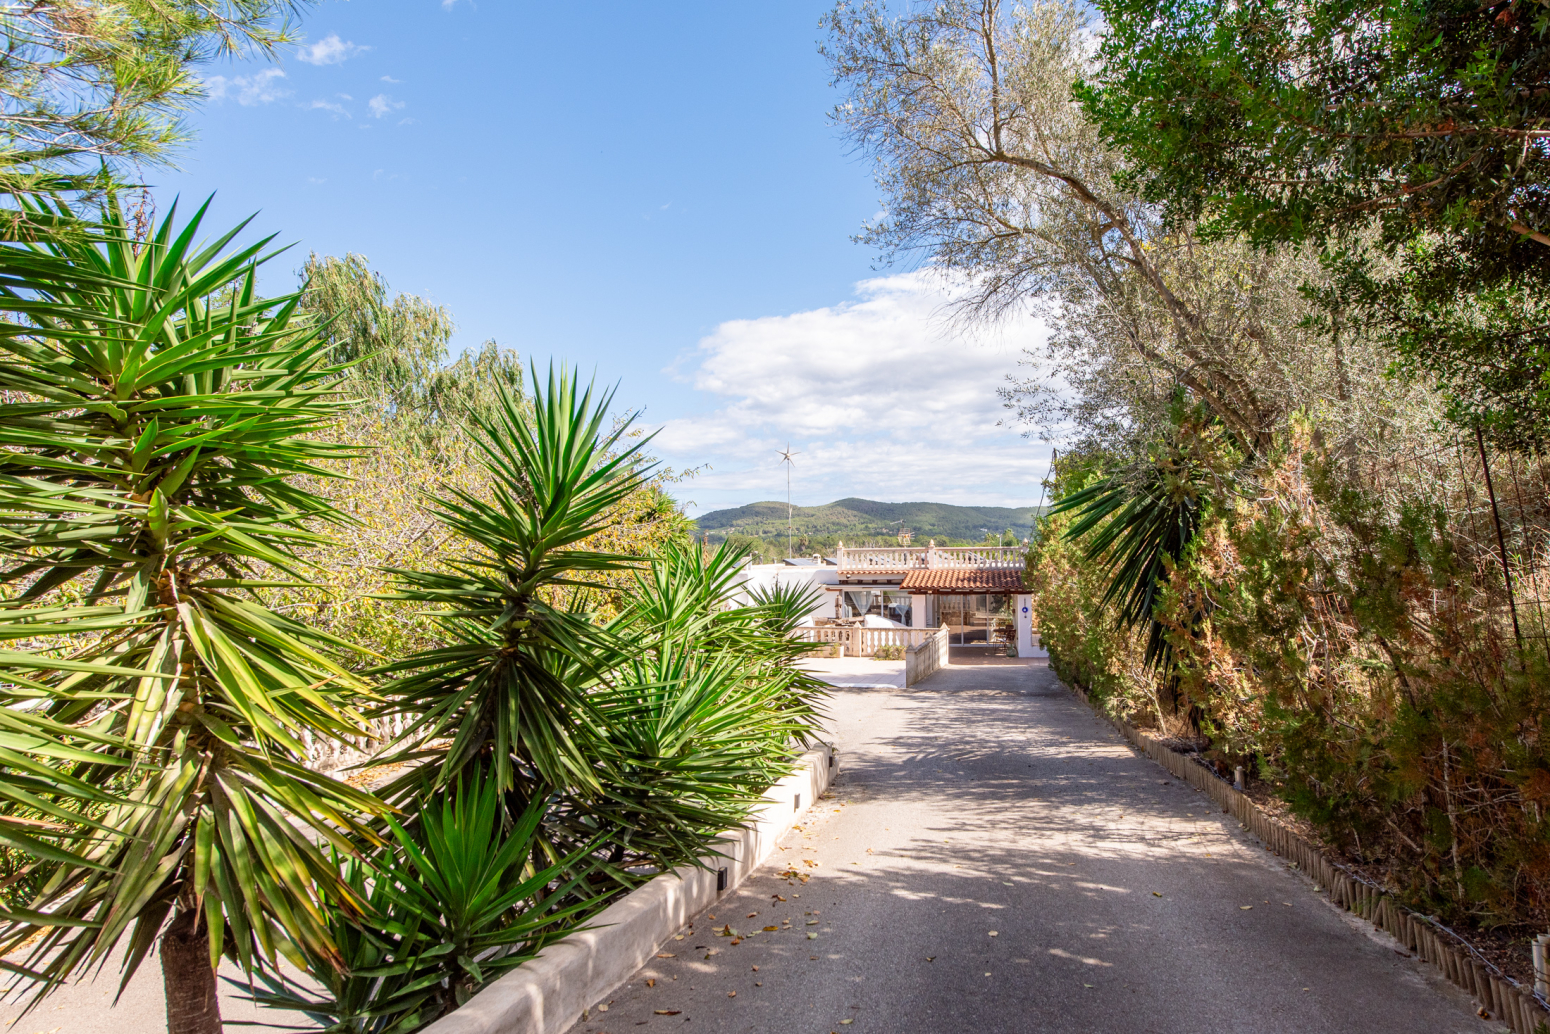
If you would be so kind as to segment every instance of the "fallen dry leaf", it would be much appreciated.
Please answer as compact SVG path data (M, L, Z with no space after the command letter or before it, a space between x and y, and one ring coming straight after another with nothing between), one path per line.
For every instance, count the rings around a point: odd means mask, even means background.
M807 932L807 939L811 940L817 938L817 932Z
M1163 896L1158 892L1152 892L1153 897L1159 897L1159 898Z
M726 994L730 998L736 997L736 991L731 991Z
M1239 906L1240 910L1250 910L1254 907L1251 905L1247 906Z
M681 1010L654 1010L654 1014L668 1016L677 1015L681 1014Z
M674 958L677 956L673 953L659 953L655 956L658 958Z
M929 956L931 957L926 957L926 961L931 962L935 961L934 960L935 956Z
M993 930L988 932L988 936L994 937L998 936L998 931Z
M655 981L654 979L648 979L644 982L648 988L654 987Z
M842 1025L847 1025L852 1024L855 1020L847 1018L848 1019L841 1020L840 1023Z
M756 912L746 914L746 918L754 918L759 914Z
M772 925L763 928L763 932L777 932L781 927Z

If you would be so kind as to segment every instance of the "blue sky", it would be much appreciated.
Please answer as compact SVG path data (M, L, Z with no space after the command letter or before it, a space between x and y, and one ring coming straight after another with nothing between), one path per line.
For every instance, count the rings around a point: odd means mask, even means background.
M619 400L662 431L656 452L676 467L710 466L678 493L698 511L784 495L785 480L772 449L788 440L799 452L793 490L797 503L823 503L843 495L1003 504L1035 502L1048 450L1000 427L995 389L1040 331L1031 321L968 338L950 331L939 316L946 289L928 272L874 268L876 255L848 239L878 208L869 167L850 153L825 116L837 99L817 47L823 3L542 4L428 0L326 0L305 14L305 43L277 64L219 64L204 70L212 97L189 119L196 136L177 170L150 173L160 203L216 193L215 226L258 212L255 227L298 245L277 263L274 289L312 252L365 254L395 288L447 305L458 323L458 349L492 337L530 361L568 360L620 384Z

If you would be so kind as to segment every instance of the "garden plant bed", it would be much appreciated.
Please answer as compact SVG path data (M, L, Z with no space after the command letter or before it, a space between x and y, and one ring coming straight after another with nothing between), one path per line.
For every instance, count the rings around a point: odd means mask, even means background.
M723 832L718 854L705 857L703 867L683 866L650 880L586 921L582 929L547 947L540 955L485 987L463 1006L427 1027L424 1034L561 1034L644 966L691 917L732 891L770 855L780 838L823 796L837 769L837 756L827 744L807 751L794 772L768 789L763 803L744 828Z

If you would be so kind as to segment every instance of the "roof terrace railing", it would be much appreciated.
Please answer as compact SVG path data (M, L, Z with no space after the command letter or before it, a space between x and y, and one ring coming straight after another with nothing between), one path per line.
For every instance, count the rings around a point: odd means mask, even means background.
M837 551L836 559L840 574L853 573L948 569L976 570L991 569L1020 569L1024 567L1026 546L920 547L880 547L846 548L841 545Z

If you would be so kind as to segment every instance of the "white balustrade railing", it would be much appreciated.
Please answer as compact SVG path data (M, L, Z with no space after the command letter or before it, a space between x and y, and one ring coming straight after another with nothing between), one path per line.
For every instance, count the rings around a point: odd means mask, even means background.
M807 626L796 629L792 635L799 640L819 644L832 644L841 647L843 656L856 657L873 657L879 648L896 646L905 649L918 645L933 636L939 630L906 628L874 628L858 626Z
M897 571L947 569L1021 569L1025 563L1026 546L920 547L878 547L846 548L842 546L837 551L836 561L841 574L871 571Z
M346 737L342 740L315 736L310 730L303 732L303 741L308 753L308 767L320 772L328 772L356 764L372 756L400 738L411 722L411 716L399 714L366 721L367 735Z

